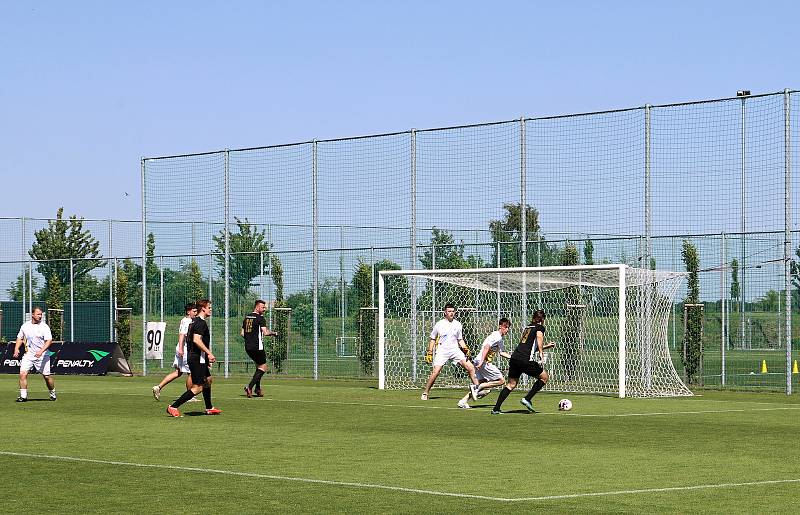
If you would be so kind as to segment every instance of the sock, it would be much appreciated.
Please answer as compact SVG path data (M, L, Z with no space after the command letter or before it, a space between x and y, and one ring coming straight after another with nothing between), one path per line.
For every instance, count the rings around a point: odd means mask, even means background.
M504 387L501 391L496 402L494 409L494 411L500 411L500 408L502 404L505 400L510 394L512 390L511 390L506 387Z
M172 407L177 408L184 403L188 401L196 395L190 390L186 390L178 399L171 404Z
M260 381L265 372L260 369L256 369L256 370L248 386L251 388L255 387L256 389L260 389Z
M211 400L211 386L206 386L208 387L204 387L202 392L205 403L206 409L210 409L214 407L213 406Z
M470 395L469 393L463 397L460 401L461 402L466 403L470 399Z
M27 389L20 389L20 397L23 398L27 398Z
M537 380L534 384L530 390L525 396L525 398L529 401L531 401L533 397L545 384L541 379L537 379Z

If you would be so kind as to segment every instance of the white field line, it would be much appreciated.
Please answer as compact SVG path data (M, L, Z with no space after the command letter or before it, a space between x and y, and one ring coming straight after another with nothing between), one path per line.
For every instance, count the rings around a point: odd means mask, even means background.
M657 488L635 489L542 496L509 498L411 488L367 483L339 481L263 474L226 470L158 464L148 464L76 457L0 451L0 455L44 460L73 462L128 467L181 471L260 479L346 487L363 489L384 490L427 495L486 500L500 502L539 501L622 495L630 495L697 490L800 483L800 479L769 480L748 482L693 485Z

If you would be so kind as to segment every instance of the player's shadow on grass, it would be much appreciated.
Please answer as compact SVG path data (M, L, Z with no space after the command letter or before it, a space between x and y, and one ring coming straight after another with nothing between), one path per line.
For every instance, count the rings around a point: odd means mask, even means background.
M49 400L51 399L44 398L29 398L24 402L40 402L42 401L53 402ZM23 404L25 403L21 403L19 404Z
M187 416L193 417L194 416L206 416L206 413L203 411L193 411L191 412L184 412L184 415Z

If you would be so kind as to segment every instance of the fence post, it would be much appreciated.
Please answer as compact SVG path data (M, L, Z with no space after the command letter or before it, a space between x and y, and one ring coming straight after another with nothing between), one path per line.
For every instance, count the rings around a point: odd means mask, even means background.
M25 321L25 317L27 300L28 294L26 285L24 268L23 268L21 288L22 292L22 303L21 305L22 315L21 319L23 324ZM25 255L26 225L26 218L22 216L21 221L22 237L20 242L21 246L21 258Z
M316 139L312 144L312 283L313 297L312 301L313 317L313 379L318 380L318 341L319 337L318 324L319 323L318 290L318 267L319 263L318 258L318 211L317 181L318 165L318 144Z
M224 152L224 249L224 312L223 316L224 360L224 377L229 377L229 311L230 281L229 272L230 250L229 217L230 213L230 151L226 149Z
M410 269L416 269L417 263L417 241L416 208L416 129L411 129L410 137L411 141L410 186L411 190L411 207L410 250ZM417 362L416 362L417 350L417 278L411 276L410 280L411 300L411 349L413 357L411 361L412 369L411 373L412 377L412 381L416 381L417 375ZM383 284L381 279L379 290ZM385 326L381 325L381 329Z
M112 255L114 255L113 250L113 220L108 220L109 252L107 266L108 264L109 284L109 341L117 341L114 337L114 308L113 303L114 289Z
M720 307L721 333L720 349L721 353L721 369L720 373L721 379L721 386L726 386L726 356L728 333L727 300L727 267L726 236L724 232L721 235L721 255L720 300L721 298Z
M790 89L784 89L784 128L785 178L785 210L784 255L785 320L786 358L786 392L789 396L792 392L792 341L791 336L792 332L791 287L791 270L792 218L792 184L791 161L791 130Z
M741 99L741 168L741 182L740 186L741 190L741 228L741 250L740 277L740 301L739 305L740 317L740 345L744 348L749 348L747 342L745 325L746 303L746 232L746 100L743 96Z
M645 108L645 197L644 201L645 207L645 259L643 267L649 269L652 255L652 243L651 239L652 231L652 203L651 172L651 105L646 103Z
M142 280L142 370L143 376L147 376L147 370L146 351L147 345L146 341L147 307L147 285L146 262L146 236L147 232L146 227L146 189L145 185L146 181L146 172L145 159L141 158L141 204L142 214L141 237Z
M74 265L73 258L69 258L70 284L70 340L74 342L75 341L74 332Z

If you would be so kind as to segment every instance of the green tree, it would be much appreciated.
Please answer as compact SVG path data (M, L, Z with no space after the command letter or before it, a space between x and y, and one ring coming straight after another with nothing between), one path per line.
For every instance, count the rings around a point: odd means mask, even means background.
M566 306L566 314L564 323L563 336L564 343L563 350L564 376L567 381L575 380L580 360L580 342L583 308L579 307L581 303L581 290L579 286L571 286L564 290ZM562 253L561 266L573 266L579 264L579 254L576 246L568 241Z
M589 265L594 264L593 252L594 248L592 240L587 239L585 243L583 251L584 257L584 264Z
M513 267L524 266L521 260L521 250L523 210L526 223L526 240L531 241L539 240L539 214L537 209L526 204L524 210L521 203L505 203L503 207L505 214L503 219L489 221L489 229L495 246L492 266L497 266L499 261L501 267ZM499 244L499 256L498 253L498 242Z
M27 299L29 294L28 289L29 277L30 275L26 269L16 279L7 290L10 300L17 302L22 302L23 298ZM31 282L33 292L32 293L34 299L40 297L40 292L38 286L38 280L36 277L32 277L30 282Z
M46 301L48 308L48 324L50 327L54 341L63 341L63 314L62 289L58 275L54 274L48 282L50 286L48 290L48 295Z
M731 300L735 303L734 307L734 311L738 311L738 303L740 294L739 273L739 264L737 259L733 259L731 263L731 283L730 294Z
M693 383L700 370L702 355L702 320L703 314L702 310L695 307L690 307L685 310L686 316L686 332L684 336L684 343L685 354L682 358L688 381ZM699 260L697 248L687 240L683 240L682 257L688 273L686 304L699 304Z
M132 351L131 332L131 311L126 309L122 309L117 311L114 325L118 343L126 359L129 359ZM122 308L131 307L129 295L130 289L129 285L128 272L132 268L123 266L117 269L117 278L115 295L118 308Z
M377 309L363 310L359 308L375 308L375 302L373 284L377 290L379 272L383 270L400 270L401 266L389 260L382 260L372 265L360 259L356 265L351 285L352 295L355 299L356 305L353 315L359 328L360 343L359 348L359 359L362 370L365 374L373 374L377 342ZM397 305L390 303L401 301L399 295L406 295L405 301L408 302L408 280L404 277L394 277L392 281L402 281L395 284L384 293L386 305Z
M272 339L271 343L267 348L267 355L273 365L274 370L280 373L283 369L283 364L287 356L289 341L289 315L283 310L278 309L274 311L272 329L279 334ZM277 255L271 253L270 258L270 275L275 288L275 299L274 308L280 308L285 307L284 296L284 284L282 263Z
M77 288L78 284L85 280L91 270L101 266L102 262L98 259L91 259L102 257L99 251L99 243L91 234L89 230L83 230L83 219L79 219L73 215L67 221L63 217L63 207L58 209L56 219L48 222L48 226L35 232L35 240L28 253L31 258L38 261L37 270L45 279L45 290L49 289L48 281L54 276L58 276L60 283L65 287L70 284L70 265L69 258L73 258L73 281Z
M238 232L229 234L229 286L232 293L238 297L240 303L252 300L247 295L253 279L266 272L266 262L264 270L260 270L260 252L266 253L270 251L271 246L267 238L265 230L260 231L246 219L235 218ZM218 235L213 237L217 253L215 257L220 275L224 275L225 263L225 240L224 229Z
M207 282L204 287L201 269L194 258L187 264L188 286L187 285L188 297L185 302L195 302L206 297L207 295Z

